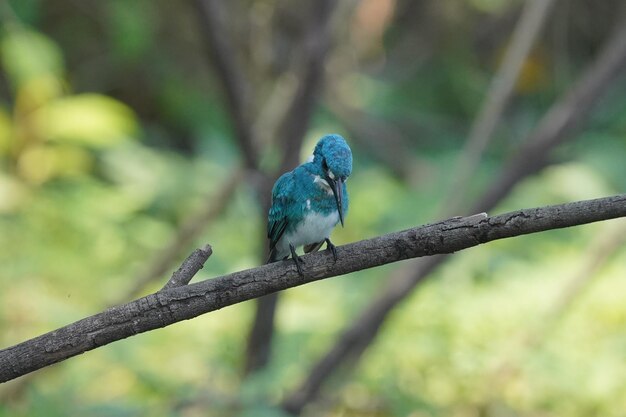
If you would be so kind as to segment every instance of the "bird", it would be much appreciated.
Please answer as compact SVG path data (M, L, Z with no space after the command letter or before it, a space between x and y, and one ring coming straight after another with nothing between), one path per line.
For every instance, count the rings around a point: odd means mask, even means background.
M330 241L330 233L339 222L343 227L349 204L346 182L352 171L352 152L344 138L337 134L328 134L319 139L314 149L312 157L306 162L280 176L273 186L271 206L268 213L267 235L269 240L269 256L267 264L292 257L299 275L303 276L302 266L304 262L295 249L302 246L305 253L318 251L325 242L336 263L337 253L335 245Z

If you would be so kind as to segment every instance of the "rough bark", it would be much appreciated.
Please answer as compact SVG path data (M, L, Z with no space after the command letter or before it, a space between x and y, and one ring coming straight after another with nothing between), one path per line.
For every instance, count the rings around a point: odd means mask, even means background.
M203 248L197 249L189 255L180 267L172 275L168 282L163 286L162 290L165 290L186 285L187 285L200 269L202 269L204 265L212 253L212 249L210 245L206 244Z
M626 194L616 196L545 207L520 210L492 217L482 214L451 219L337 247L338 259L335 263L326 251L306 255L305 274L300 277L291 261L279 262L191 284L167 289L107 310L0 351L0 383L10 380L79 354L134 335L159 328L234 304L307 283L405 259L454 252L494 240L621 217L626 217ZM188 274L196 273L191 267Z

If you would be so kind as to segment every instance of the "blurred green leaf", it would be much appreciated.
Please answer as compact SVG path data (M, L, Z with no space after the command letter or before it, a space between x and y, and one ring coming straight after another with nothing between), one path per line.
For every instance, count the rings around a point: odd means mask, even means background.
M136 137L138 133L138 128L136 117L130 108L117 100L98 94L82 94L54 100L33 115L35 127L42 137L51 141L76 143L96 148L107 148Z
M22 27L16 27L10 26L8 31L4 33L0 42L0 47L3 66L11 82L16 89L31 81L40 78L50 77L61 78L64 68L62 53L58 46L45 35Z

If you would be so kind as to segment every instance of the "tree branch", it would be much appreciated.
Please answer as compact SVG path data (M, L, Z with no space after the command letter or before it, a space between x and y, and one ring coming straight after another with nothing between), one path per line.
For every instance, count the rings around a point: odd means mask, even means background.
M159 328L234 304L282 290L327 278L406 259L454 252L495 240L548 230L562 228L626 216L626 194L610 197L532 209L520 210L496 216L477 215L465 218L461 217L364 240L337 248L338 260L333 263L326 251L306 255L305 276L299 276L292 262L279 262L187 285L166 289L105 311L0 351L0 382L5 382L79 354L137 334Z

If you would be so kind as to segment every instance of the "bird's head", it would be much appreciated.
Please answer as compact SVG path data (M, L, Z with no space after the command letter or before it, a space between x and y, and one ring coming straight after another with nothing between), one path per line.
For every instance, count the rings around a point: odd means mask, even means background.
M313 162L321 172L321 176L329 185L334 195L337 205L340 220L343 227L343 184L351 174L352 168L352 154L350 148L344 139L340 135L334 134L330 134L321 138L316 145L313 156L314 156Z

